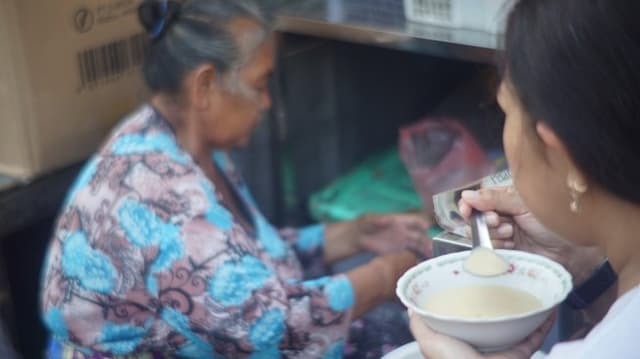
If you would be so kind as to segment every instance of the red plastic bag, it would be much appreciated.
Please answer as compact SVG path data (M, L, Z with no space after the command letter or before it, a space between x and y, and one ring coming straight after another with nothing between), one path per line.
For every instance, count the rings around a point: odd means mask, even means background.
M399 147L401 159L409 172L415 187L422 200L428 214L433 214L433 195L449 189L458 187L489 175L493 170L493 166L487 158L485 153L472 136L460 123L455 120L447 118L429 118L400 129L399 137Z

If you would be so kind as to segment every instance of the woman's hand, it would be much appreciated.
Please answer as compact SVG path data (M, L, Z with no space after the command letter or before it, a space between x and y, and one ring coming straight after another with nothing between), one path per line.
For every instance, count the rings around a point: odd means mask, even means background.
M495 248L516 249L542 255L563 265L572 274L575 284L580 284L603 262L604 257L600 251L594 247L579 246L561 238L544 227L527 209L513 186L480 189L479 191L463 191L459 205L461 214L468 219L473 208L484 212Z
M328 224L325 230L325 256L328 263L332 263L336 261L356 254L363 251L368 251L380 255L395 253L405 250L409 250L421 256L429 257L432 253L431 241L427 234L430 223L420 215L414 214L393 214L383 215L371 214L362 216L355 220Z
M421 255L429 257L432 253L431 241L427 234L430 224L423 216L416 214L400 214L378 215L371 214L363 216L354 221L356 240L360 249L372 252L378 254L384 254L396 252L407 249L419 252Z
M418 343L423 356L430 359L528 359L541 347L555 320L555 314L551 316L544 324L527 338L510 350L496 353L487 354L483 355L469 345L461 341L436 332L424 324L417 314L409 312L411 330Z

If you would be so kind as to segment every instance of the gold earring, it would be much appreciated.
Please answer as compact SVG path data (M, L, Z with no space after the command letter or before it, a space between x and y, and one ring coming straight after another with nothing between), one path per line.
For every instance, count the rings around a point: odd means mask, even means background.
M570 210L574 213L580 213L580 200L582 196L587 192L588 188L587 183L582 183L575 179L568 178L568 186L570 190L570 193L572 200L570 203Z

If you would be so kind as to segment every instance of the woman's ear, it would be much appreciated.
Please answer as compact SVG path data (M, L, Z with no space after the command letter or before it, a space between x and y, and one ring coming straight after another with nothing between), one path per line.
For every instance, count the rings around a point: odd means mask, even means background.
M536 124L536 131L539 137L545 145L545 147L549 147L551 149L559 151L566 152L566 148L553 129L546 124L546 123L542 121L538 121Z
M213 97L218 89L216 78L216 71L214 66L210 64L205 64L196 68L192 73L188 81L189 93L193 103L198 110L206 110L211 106Z
M581 183L586 183L586 179L574 161L565 144L551 127L543 121L538 121L536 124L536 131L542 143L548 161L552 167L558 168L562 168L572 180Z

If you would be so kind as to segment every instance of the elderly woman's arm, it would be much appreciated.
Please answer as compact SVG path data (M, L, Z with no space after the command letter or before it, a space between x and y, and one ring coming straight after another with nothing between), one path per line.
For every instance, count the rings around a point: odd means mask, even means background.
M347 275L351 282L355 292L355 304L353 314L354 318L357 318L376 306L384 302L395 298L395 287L399 277L410 268L416 264L416 258L413 253L404 251L394 254L390 254L379 257L364 265L348 272Z
M211 348L227 357L236 357L250 353L274 356L278 353L312 358L320 355L318 351L325 353L340 352L346 339L351 320L384 301L392 298L396 281L400 275L416 262L415 255L406 252L382 256L343 275L331 276L310 280L286 278L273 267L279 261L254 255L250 252L242 253L243 237L225 239L229 248L206 249L202 247L191 256L200 258L196 263L201 263L207 251L218 258L208 264L201 274L202 278L208 278L206 291L189 299L194 303L203 303L201 310L194 310L190 314L167 307L161 316L172 330L186 338L187 342L180 346L177 353L182 353L200 340L203 348ZM172 292L175 288L170 285L160 288L160 292ZM181 268L176 268L173 272L178 273Z
M431 255L431 242L427 234L430 223L422 216L417 214L396 214L376 215L372 214L363 216L351 221L314 225L297 229L285 229L280 232L296 251L299 258L306 263L316 262L320 261L324 264L330 264L364 251L379 254L399 253L407 248L427 257Z

